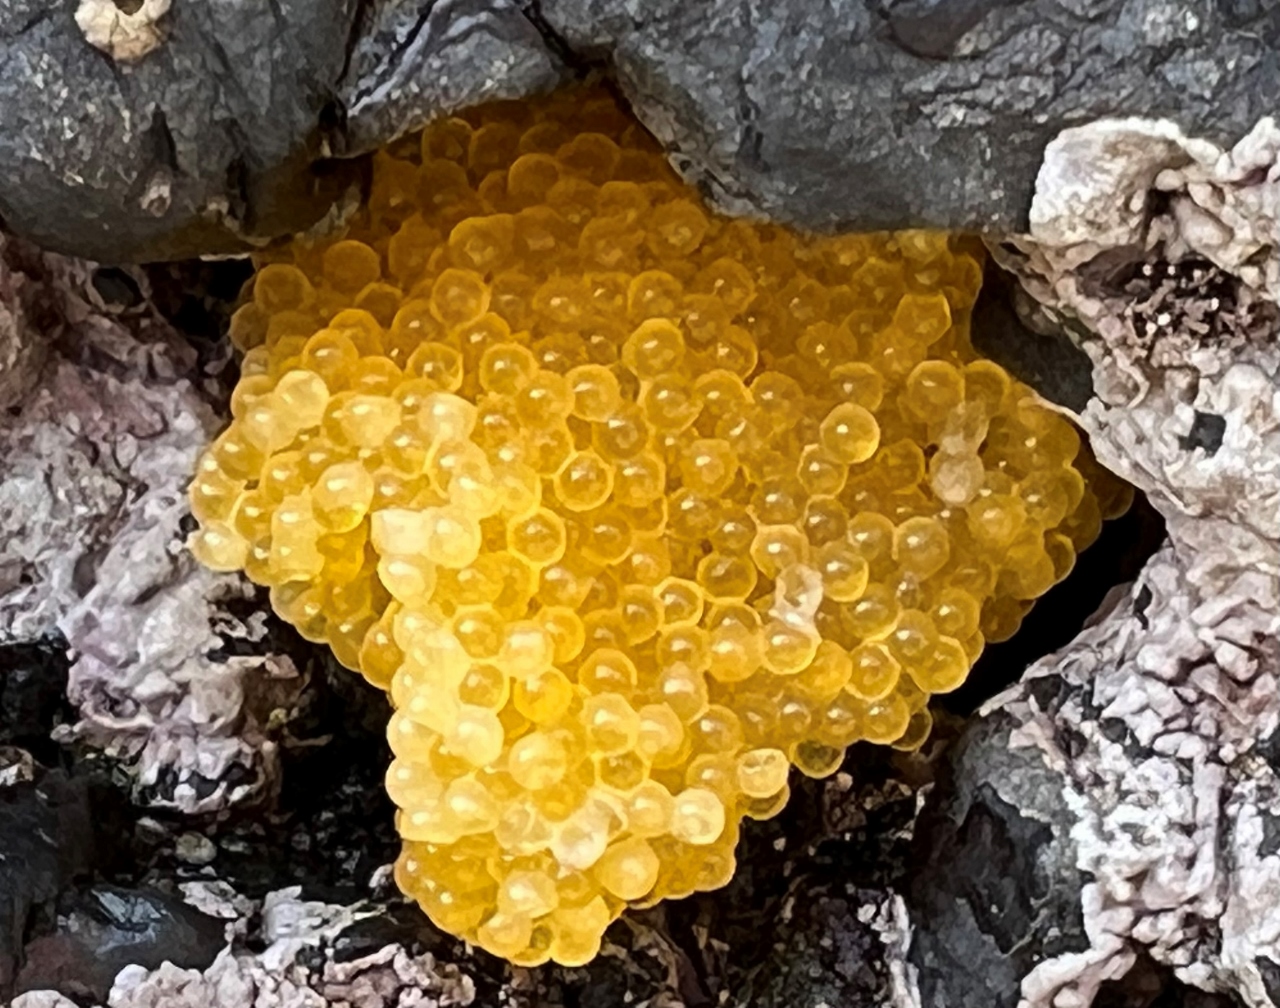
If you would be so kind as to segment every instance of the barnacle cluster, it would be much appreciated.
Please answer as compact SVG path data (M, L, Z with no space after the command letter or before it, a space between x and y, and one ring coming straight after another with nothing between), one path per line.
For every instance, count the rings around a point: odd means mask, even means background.
M393 763L386 778L405 843L396 878L439 925L519 964L587 962L621 909L721 886L732 876L740 819L775 815L787 801L789 768L825 776L855 740L916 747L929 731L928 696L958 687L987 641L1009 637L1034 599L1065 575L1124 491L1085 479L1077 432L970 346L967 320L981 277L977 249L964 240L926 232L817 238L711 215L677 179L650 138L606 95L578 90L536 103L502 104L440 122L376 158L371 198L340 240L297 241L262 265L231 332L245 353L230 426L205 455L191 490L197 557L268 586L275 611L391 694Z

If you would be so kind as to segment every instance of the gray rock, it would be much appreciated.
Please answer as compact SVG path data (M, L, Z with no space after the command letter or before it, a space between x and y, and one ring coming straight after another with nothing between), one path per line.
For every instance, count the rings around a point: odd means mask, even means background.
M88 790L83 780L69 780L61 771L38 769L35 780L0 789L0 1001L11 997L18 974L25 935L35 914L50 915L59 892L75 877L91 870L94 854Z
M916 826L918 860L907 885L907 907L917 926L911 948L911 960L918 969L922 1008L944 1008L956 1004L1014 1008L1018 1003L1020 981L1042 957L1088 949L1077 895L1084 880L1071 861L1075 849L1066 841L1071 818L1062 802L1051 772L1008 755L1008 720L996 711L951 749L929 804Z
M984 272L983 284L973 310L971 332L974 347L980 354L999 363L1052 402L1077 410L1084 409L1093 395L1092 362L1060 321L1047 316L1011 275L989 261Z
M1108 116L1168 116L1186 130L1223 142L1234 139L1275 107L1280 91L1280 21L1265 5L1237 0L860 0L761 2L757 0L447 0L322 0L256 5L176 3L151 27L156 40L123 55L93 48L69 7L0 0L0 216L10 229L52 247L109 262L226 252L310 226L361 179L360 155L460 106L549 89L573 69L602 64L617 79L643 121L671 148L678 167L726 210L759 214L817 229L931 226L1023 230L1044 146L1064 128Z
M1273 110L1280 95L1280 23L1267 5L1223 0L945 0L721 0L692 4L677 0L532 0L548 25L573 51L607 61L644 122L677 151L680 168L723 206L819 229L925 226L1023 231L1045 145L1064 127L1108 116L1169 116L1189 131L1231 141Z
M374 5L356 40L338 96L345 110L344 153L369 151L422 126L440 113L491 100L522 97L551 89L565 77L565 68L515 0L388 0Z
M40 314L39 286L30 283L23 269L24 249L15 243L0 244L0 409L7 409L19 401L42 366L47 350L46 341L32 337Z
M0 216L9 228L52 248L69 248L104 261L166 257L241 248L245 236L276 234L316 219L340 189L344 174L321 175L310 168L323 151L322 119L342 69L355 6L354 0L285 0L272 4L176 3L163 22L164 42L140 60L126 65L91 47L75 20L73 5L0 0Z
M330 155L359 152L412 128L443 109L549 86L558 78L558 63L510 0L472 0L439 4L418 0L281 0L271 4L177 3L157 22L160 43L129 62L93 48L76 22L72 5L0 0L0 218L7 228L50 247L113 263L243 250L248 242L304 229L314 223L361 173L358 160L333 160Z
M232 922L229 929L240 939L208 965L184 967L170 961L152 967L139 962L121 969L104 1001L111 1008L204 1008L212 1004L234 1008L268 1004L285 1008L318 1008L324 1006L436 1005L440 1008L473 1004L476 996L475 982L454 963L441 962L430 952L415 953L393 942L364 955L339 960L333 953L335 941L367 910L301 899L297 888L272 892L245 907L240 900L211 888L200 894L198 884L187 893ZM256 955L243 940L250 923L245 910L252 911L262 948Z
M54 990L64 994L105 1001L119 970L134 964L154 969L166 962L180 968L204 969L211 964L224 945L224 923L164 893L98 885L83 892L69 891L59 901L54 931L27 943L23 966L16 983L17 991Z

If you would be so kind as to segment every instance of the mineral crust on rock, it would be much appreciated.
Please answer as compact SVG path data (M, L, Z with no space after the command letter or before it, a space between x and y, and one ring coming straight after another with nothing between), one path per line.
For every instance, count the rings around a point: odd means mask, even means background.
M270 1005L274 1008L311 1008L334 1005L380 1008L386 1005L463 1007L475 1002L475 986L471 978L452 964L439 964L430 952L413 954L394 942L368 955L334 958L334 941L362 915L356 908L301 899L297 888L270 892L260 901L246 900L223 887L194 883L188 886L188 899L229 920L229 943L206 968L183 968L168 961L155 967L127 966L119 972L102 1002L105 1008L235 1008ZM53 990L31 991L15 998L12 1008L60 1008L69 1003ZM254 953L242 948L250 913L260 921L262 951Z
M75 654L67 692L81 719L68 734L132 764L144 800L193 812L222 806L257 790L273 764L273 745L245 704L244 676L258 694L274 679L297 684L297 669L283 656L234 657L220 652L224 639L261 637L261 619L244 623L227 613L225 603L244 596L244 586L199 569L182 549L186 484L197 453L217 424L209 394L201 389L197 351L149 306L110 309L94 286L92 266L35 251L0 237L0 319L13 320L6 330L15 371L0 371L0 387L10 389L9 407L0 419L0 643L34 641L60 632ZM240 767L238 785L225 776L232 766Z
M116 63L87 40L71 6L0 0L0 209L7 226L52 245L121 260L219 251L308 225L354 182L360 166L313 165L374 148L445 109L550 87L569 64L610 66L641 117L675 153L677 165L724 206L817 227L946 224L1030 232L1001 251L1044 324L1085 354L1087 388L1071 406L1103 461L1142 488L1167 520L1171 541L1071 646L1037 664L1024 682L988 706L959 742L922 820L904 908L882 875L846 882L861 862L850 855L819 881L790 878L803 859L755 862L789 881L749 927L692 904L610 934L598 973L518 972L482 991L471 966L401 940L368 938L359 955L334 954L366 909L277 894L260 905L211 886L187 898L232 923L233 944L205 969L125 968L106 999L111 1007L213 1002L241 1005L536 1003L642 992L654 1003L713 1003L741 979L757 1004L1088 1007L1155 963L1212 1005L1280 1006L1280 700L1280 431L1276 125L1280 23L1266 5L1232 0L806 3L454 0L254 6L175 3L135 64ZM68 735L122 758L137 776L136 798L189 813L222 809L270 785L276 754L262 722L294 700L303 683L288 656L232 657L228 641L260 642L266 624L227 613L249 611L238 583L199 571L181 552L184 484L198 448L219 424L195 348L147 307L119 308L94 291L91 268L3 240L0 259L0 643L64 635L73 649L70 694L81 720ZM67 883L42 849L33 885L0 884L7 905L24 915ZM824 815L857 819L860 805L832 782ZM60 994L30 992L16 1005L65 1008ZM248 920L262 919L266 951L247 952ZM32 786L19 759L4 800ZM1009 341L1012 359L1035 341Z
M914 961L924 1008L976 1001L1030 1008L1090 1005L1099 991L1121 983L1135 962L1155 962L1184 984L1253 1008L1280 1005L1280 855L1280 793L1275 754L1280 666L1280 352L1276 339L1275 127L1265 120L1229 152L1184 136L1168 122L1108 122L1068 131L1049 146L1032 211L1032 235L1004 247L1004 257L1039 304L1068 327L1092 361L1095 395L1077 416L1099 458L1141 488L1166 519L1171 540L1070 646L1034 665L1022 683L989 704L958 746L951 781L936 793L932 824L921 829L935 863L916 880ZM998 822L1008 858L1026 866L1024 892L985 871L958 880L948 866L983 851L993 834L979 823Z
M75 14L76 22L88 42L118 62L131 63L140 60L160 45L164 39L162 20L169 11L171 0L142 0L135 10L128 11L112 0L81 0Z

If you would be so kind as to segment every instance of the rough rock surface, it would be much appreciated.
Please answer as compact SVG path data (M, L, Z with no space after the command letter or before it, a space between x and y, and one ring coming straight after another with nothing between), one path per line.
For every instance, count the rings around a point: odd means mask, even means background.
M255 894L227 881L229 863L221 856L176 870L153 859L147 877L165 876L187 903L142 916L142 927L77 926L77 909L60 915L52 932L27 944L23 979L49 978L42 990L22 983L13 1008L66 1008L60 996L107 1008L216 1005L220 1008L362 1008L508 1004L525 1008L631 1004L707 1006L722 1003L778 1008L818 1008L823 1003L858 1008L883 1008L907 989L902 966L907 934L904 909L886 882L902 870L916 804L913 780L928 772L924 759L904 756L896 765L879 753L862 753L866 776L879 782L857 787L849 776L798 786L797 806L778 820L747 829L742 872L727 890L628 916L610 929L602 955L585 968L518 969L467 947L432 928L417 908L401 901L384 869L353 888L350 867L333 866L346 883L327 889L314 881ZM98 969L72 968L96 947L101 949ZM138 957L104 984L104 974L126 954ZM225 924L225 942L212 941L211 920ZM214 830L213 846L245 840Z
M111 261L169 258L219 251L310 226L361 177L358 156L455 107L547 89L569 73L600 65L614 75L646 124L672 148L676 164L723 206L818 228L928 225L1023 230L1044 146L1063 129L1108 116L1169 116L1187 133L1229 143L1250 129L1280 98L1280 22L1272 6L1252 0L795 0L645 0L288 0L266 5L149 2L123 18L110 0L84 0L80 25L70 6L0 0L0 215L10 228L50 247Z
M186 485L198 453L219 425L211 391L200 386L201 360L196 350L144 301L136 285L105 283L88 264L37 253L0 237L15 302L0 300L0 314L15 319L16 346L42 345L41 367L32 361L13 388L21 390L0 417L0 643L36 641L60 633L75 654L67 689L80 721L63 731L133 765L141 798L190 812L218 807L257 791L273 771L273 744L262 729L268 717L301 683L292 661L268 651L240 657L225 651L226 640L262 638L262 616L239 620L226 607L245 595L244 585L199 569L182 548ZM251 700L246 703L245 674L251 671ZM118 294L137 306L106 300Z
M20 990L54 989L84 997L104 1000L121 970L134 965L154 970L166 962L180 968L208 967L223 945L224 922L178 899L156 891L133 890L112 886L96 886L86 890L65 892L57 907L57 930L28 942L16 986Z
M912 888L913 949L922 1008L980 1002L1012 1008L1082 1008L1149 966L1167 971L1211 1005L1280 1006L1280 780L1275 753L1280 700L1280 346L1277 342L1275 219L1277 166L1274 126L1265 122L1230 152L1184 137L1168 123L1108 122L1069 132L1049 147L1036 196L1031 237L1000 246L999 256L1090 358L1095 394L1077 415L1100 459L1140 487L1166 520L1171 540L1071 645L1036 664L1020 684L989 703L957 748L918 833L931 865ZM1026 870L955 872L954 865L988 857Z
M422 126L442 112L497 99L521 97L553 88L567 73L557 53L548 46L517 0L385 0L370 5L371 11L356 36L346 72L337 93L345 113L341 151L348 153L370 151Z
M386 699L354 676L337 669L309 681L310 711L288 724L296 740L281 746L280 786L263 807L232 809L216 817L153 817L117 796L115 809L91 801L86 822L67 824L42 860L12 849L42 888L17 909L17 946L0 947L0 971L18 978L16 1005L28 1008L67 1008L57 997L75 996L82 1005L130 1006L213 1003L222 1008L387 1008L474 993L474 1004L547 1008L551 1006L644 1004L705 1006L722 1002L794 1008L840 1003L848 1008L884 1008L901 984L906 917L890 886L906 869L917 787L930 775L927 755L902 756L865 746L850 755L859 779L843 774L827 782L796 781L795 801L781 818L747 827L739 872L728 889L630 916L611 929L603 956L584 969L515 970L438 932L395 892L385 867L398 846L379 781L388 757L382 733ZM71 883L91 872L117 881L87 891ZM82 851L72 871L54 872L50 858ZM0 895L26 891L4 875L0 861ZM5 834L30 845L30 830L20 829ZM185 908L156 894L181 892ZM209 919L227 925L224 938ZM0 1002L11 992L0 982Z
M31 0L0 0L0 218L9 229L51 248L112 262L173 258L244 248L245 242L303 229L315 222L360 174L359 162L330 157L374 144L444 108L548 86L558 77L559 64L509 0L280 0L274 3L147 3L124 17L113 0L50 4Z
M203 913L186 907L185 913L228 922L229 941L210 962L191 967L178 962L124 965L101 992L88 992L88 1002L114 1008L195 1008L272 1005L280 1008L336 1004L372 1008L392 1005L445 1007L470 1005L476 996L473 981L452 965L439 966L431 953L412 954L392 942L364 956L334 958L333 942L363 915L358 908L302 899L297 888L269 893L261 901L246 900L224 886L194 883L187 887L187 899L203 907ZM69 988L30 990L14 999L12 1008L61 1008ZM258 951L249 951L250 936ZM251 920L256 933L248 934Z
M978 717L952 749L918 826L912 824L929 766L853 751L847 777L801 787L783 818L750 828L732 886L619 922L598 962L583 970L512 970L448 942L390 895L376 863L392 845L376 782L386 754L348 723L312 715L322 689L305 646L287 640L240 583L196 571L181 551L184 486L197 451L219 423L221 351L174 327L153 306L166 298L141 272L97 270L4 240L0 264L0 663L17 647L70 645L71 721L57 736L120 759L137 805L129 844L149 845L123 892L181 889L194 910L229 924L225 948L197 928L199 954L157 967L151 951L180 948L187 910L157 917L157 944L107 981L113 960L79 988L54 968L119 940L115 926L80 927L73 881L91 869L85 811L81 785L14 749L0 755L0 988L19 974L61 989L20 995L20 1008L65 1008L67 993L116 1008L173 1005L655 1004L883 1008L1152 1006L1157 990L1197 1008L1280 1007L1280 699L1280 351L1276 347L1278 132L1258 115L1275 102L1280 19L1265 5L1234 0L953 3L837 0L820 8L840 32L813 21L813 3L431 0L315 5L303 31L288 1L260 13L180 2L155 22L159 42L128 67L88 47L68 9L0 0L0 96L26 97L0 105L0 214L41 239L121 258L208 250L311 220L349 178L310 167L324 153L354 155L452 105L545 86L582 61L610 65L648 123L680 152L681 166L725 205L820 226L928 221L1030 227L1030 236L995 248L1028 292L1021 313L1057 342L1002 339L1009 362L1076 413L1102 459L1144 489L1167 521L1171 539L1131 586L1114 594L1091 627ZM191 57L214 35L231 51L214 71ZM326 702L357 720L373 709L333 693ZM1177 119L1085 121L1140 111ZM141 805L179 814L167 822L138 817ZM37 916L47 925L22 952L26 925ZM0 742L36 747L28 730ZM4 185L25 178L17 206Z
M1170 116L1191 133L1231 142L1274 108L1280 91L1280 22L1268 5L1227 0L1094 0L1087 2L980 0L837 0L833 2L730 0L692 5L676 0L540 0L543 17L574 51L607 60L645 123L678 151L681 168L724 205L815 228L871 229L915 224L1021 232L1046 144L1065 127L1108 116Z
M0 785L0 998L9 994L16 979L19 959L30 914L51 909L61 889L91 868L94 854L87 792L82 782L69 781L63 772L41 770L32 774L30 780Z
M45 244L104 259L154 257L238 247L243 234L273 233L319 215L344 182L342 173L327 178L309 167L322 152L321 119L334 81L341 74L354 3L349 0L285 0L277 4L176 3L156 26L165 39L130 64L92 46L102 38L77 24L75 4L3 0L0 12L0 165L4 165L0 215L9 228Z

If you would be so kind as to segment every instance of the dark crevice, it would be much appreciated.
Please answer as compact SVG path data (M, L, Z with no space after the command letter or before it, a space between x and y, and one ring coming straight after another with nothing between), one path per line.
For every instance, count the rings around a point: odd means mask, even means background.
M424 30L435 9L435 2L426 4L416 20L411 31L407 32L399 45L392 48L386 53L385 62L391 65L398 63L417 40Z
M1226 429L1226 420L1223 416L1197 410L1194 415L1192 427L1187 435L1179 437L1179 444L1185 450L1203 449L1209 456L1213 456L1222 445Z
M416 42L425 29L436 8L435 0L428 0L416 18L411 29L398 38L390 32L386 32L384 37L376 37L373 46L379 54L378 66L379 72L373 75L375 85L391 72ZM357 105L365 96L365 92L355 88L361 79L349 80L352 74L352 64L362 39L377 28L376 14L372 9L370 0L361 0L361 9L348 37L344 63L336 88L347 91ZM343 149L335 145L335 152L341 154ZM342 137L333 137L334 141L340 141Z
M317 117L317 128L329 150L339 154L343 152L347 128L347 107L335 94L322 106Z
M29 19L10 31L0 32L0 38L11 39L17 39L52 19L53 11L46 8L32 15Z
M1122 978L1104 981L1100 986L1091 1008L1240 1008L1240 1002L1232 996L1204 991L1190 986L1179 980L1169 966L1158 963L1146 953L1141 953L1134 964Z
M1145 630L1149 627L1149 622L1146 616L1146 612L1153 600L1153 594L1149 585L1143 584L1140 588L1134 600L1133 607L1134 614Z
M282 886L301 885L307 897L349 904L366 896L366 883L378 866L393 861L399 849L392 807L382 782L391 759L385 727L391 713L385 695L355 674L337 665L321 646L305 644L297 638L290 652L303 663L309 680L280 744L281 772L279 793L268 810L237 809L217 825L209 824L217 849L212 869L246 895L257 897ZM295 637L288 629L278 625L276 632Z
M153 110L152 119L147 134L150 150L150 159L153 164L163 166L176 173L180 171L174 138L168 124L164 110L157 105Z
M1280 1002L1280 964L1267 957L1255 957L1254 962L1262 978L1264 989L1268 997L1274 1002Z
M981 354L996 362L1051 401L1078 412L1083 410L1093 395L1092 362L1074 340L1067 326L1047 316L1024 292L1016 279L988 258L980 291L972 312L971 331L974 348Z
M66 697L70 663L67 642L60 634L54 634L32 643L0 645L0 745L17 746L28 751L38 761L49 766L58 765L64 752L49 738L55 726L74 721L74 712Z
M124 268L103 266L94 270L91 279L92 285L109 309L121 311L136 307L144 301L144 295L136 280Z
M252 231L251 210L250 173L244 154L237 154L228 164L226 171L226 191L228 195L228 214L231 219L238 221L246 231ZM242 143L237 142L236 146L241 152L245 149Z
M570 46L567 40L553 28L543 13L540 0L520 0L519 5L522 14L537 31L552 54L558 58L563 65L574 71L579 76L584 76L607 65L610 61L603 52L593 58L580 53Z
M1105 523L1097 541L1081 553L1071 574L1036 601L1016 634L1008 641L988 645L976 663L964 685L952 693L937 699L941 707L962 717L972 714L983 702L1019 680L1029 665L1070 643L1115 586L1133 581L1165 540L1165 521L1141 494L1137 494L1127 514Z
M344 47L344 61L340 72L337 78L339 85L347 79L354 56L360 40L371 24L373 19L373 0L357 0L355 9L351 19ZM433 5L429 4L428 9Z

